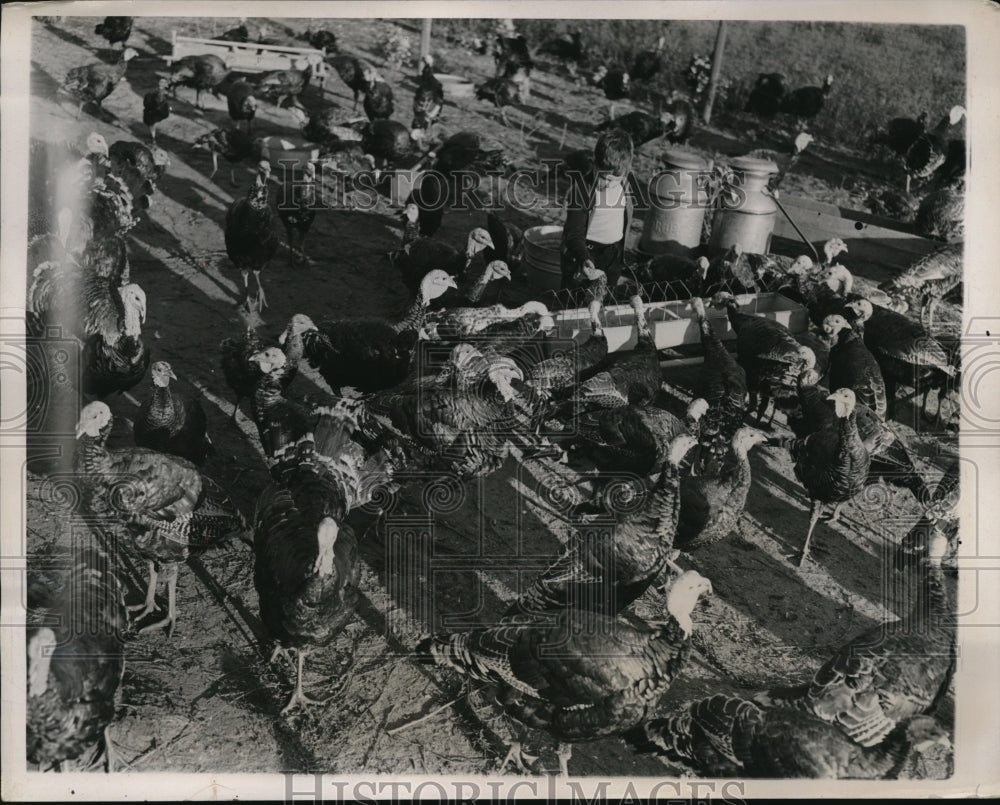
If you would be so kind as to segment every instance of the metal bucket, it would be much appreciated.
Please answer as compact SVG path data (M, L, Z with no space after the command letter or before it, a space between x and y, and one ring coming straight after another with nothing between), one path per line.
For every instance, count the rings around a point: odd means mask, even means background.
M700 244L708 194L702 187L698 177L709 170L709 162L696 154L682 149L670 149L663 154L662 161L664 170L657 176L650 188L650 209L646 212L643 229L639 244L640 251L648 255L670 253L689 256Z
M540 290L559 290L562 285L561 256L561 244L563 227L554 225L531 227L524 232L523 259L529 285Z
M742 183L738 187L741 197L735 201L725 199L714 217L710 242L710 252L714 254L723 253L738 242L744 253L766 254L770 252L770 242L776 220L777 206L772 198L764 192L770 176L778 172L778 167L773 161L746 157L733 160L730 165Z

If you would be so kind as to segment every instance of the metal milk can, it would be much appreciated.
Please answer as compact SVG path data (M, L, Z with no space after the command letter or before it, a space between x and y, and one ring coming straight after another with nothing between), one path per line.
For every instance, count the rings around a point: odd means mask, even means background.
M770 160L742 157L733 160L730 165L736 175L732 189L736 195L725 194L720 207L715 214L709 246L712 254L722 253L738 242L743 252L768 254L778 206L765 191L770 177L778 172L778 166Z
M696 154L682 149L671 149L664 152L662 159L662 170L654 178L650 187L650 209L646 210L643 230L639 244L640 251L651 255L667 253L687 255L700 244L707 201L707 191L704 187L704 178L710 167L709 162Z

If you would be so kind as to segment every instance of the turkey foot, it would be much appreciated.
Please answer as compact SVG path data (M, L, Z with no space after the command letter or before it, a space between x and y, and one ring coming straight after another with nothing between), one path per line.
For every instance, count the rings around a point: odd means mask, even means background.
M498 768L502 770L506 767L508 763L513 763L516 769L522 773L527 773L530 771L526 763L530 764L537 760L537 756L529 755L524 752L522 743L519 741L515 741L510 744L509 749L507 754L500 763Z
M296 683L295 690L291 698L285 706L280 712L282 716L298 704L305 705L322 705L326 703L326 699L321 700L311 699L304 693L302 685L302 679L303 665L306 652L302 649L294 650L297 654L297 664Z
M839 522L840 513L843 503L839 503L835 505L832 515L827 519L828 524L833 524Z
M262 312L263 308L268 306L263 288L261 283L259 270L255 270L253 273L257 286L257 309L258 313Z
M165 629L168 637L172 636L173 631L176 620L176 589L178 570L177 565L173 565L169 568L167 577L168 593L168 609L167 616L161 620L146 626L139 630L139 634L144 634L154 630Z

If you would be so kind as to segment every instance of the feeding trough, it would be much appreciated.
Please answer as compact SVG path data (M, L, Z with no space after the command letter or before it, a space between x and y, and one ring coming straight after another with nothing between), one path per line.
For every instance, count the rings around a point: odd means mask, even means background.
M304 70L311 67L313 78L323 87L328 70L324 51L309 47L298 47L236 42L178 35L175 29L171 38L172 52L165 59L168 65L187 56L215 55L222 59L230 71L253 73L291 69Z
M472 81L458 75L443 73L435 73L435 78L440 81L444 91L445 98L472 98L475 94L475 87Z
M688 301L670 301L646 304L646 315L657 349L673 348L686 344L701 343L700 328ZM807 331L809 320L807 310L800 304L778 293L760 293L737 297L743 313L761 316L782 324L794 334ZM634 311L629 303L603 307L602 315L609 351L631 351L637 342ZM589 311L583 307L558 311L555 315L557 337L565 339L575 339L582 332L589 336L591 331ZM726 310L706 305L706 317L721 340L728 340L735 338Z

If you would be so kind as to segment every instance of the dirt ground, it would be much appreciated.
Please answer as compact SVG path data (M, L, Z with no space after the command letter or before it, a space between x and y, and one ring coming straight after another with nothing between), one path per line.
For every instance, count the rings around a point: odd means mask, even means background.
M543 566L560 551L572 528L543 505L544 490L530 467L511 459L499 473L461 490L441 490L429 513L420 482L404 490L380 527L367 511L354 515L364 562L359 613L331 648L309 657L305 682L311 695L333 697L325 706L278 715L292 688L292 668L265 661L250 548L241 543L193 560L179 572L177 629L171 639L158 632L129 642L122 705L110 732L122 771L477 774L493 771L512 724L477 690L423 722L392 732L462 693L457 676L412 662L406 651L432 627L455 626L445 616L489 623L517 593L517 550ZM754 482L739 532L691 562L713 582L715 594L695 611L697 656L659 705L664 714L709 693L800 681L851 636L906 609L882 556L920 516L911 493L877 485L845 508L839 524L817 526L812 562L800 571L790 561L805 537L809 505L785 450L759 447L752 455ZM129 236L133 279L146 290L149 315L143 332L155 360L169 360L184 391L202 396L217 452L205 467L248 514L268 478L253 424L243 413L230 425L232 400L219 368L217 343L243 328L236 312L239 278L225 257L222 224L228 203L247 190L250 172L239 168L239 188L230 187L225 165L209 180L210 158L190 146L201 133L229 123L224 100L205 95L206 111L194 109L192 91L181 88L171 118L159 127L158 143L172 158L148 216ZM401 236L396 210L383 198L374 210L329 210L318 216L310 236L311 266L292 269L283 250L263 274L269 302L263 330L275 337L294 312L321 318L394 314L406 304L406 291L385 257ZM164 70L172 31L206 37L236 25L236 20L138 19L130 42L141 53L104 107L116 120L81 116L54 92L69 68L92 61L106 43L93 33L94 19L67 20L32 30L32 138L79 142L93 129L108 139L148 139L141 121L141 99ZM441 125L446 133L474 129L525 168L566 149L588 146L604 98L552 73L538 71L530 105L511 112L513 127L505 129L492 106L469 99L448 104ZM36 453L27 468L27 542L30 556L57 550L69 540L66 513L53 493L53 464ZM685 773L682 768L635 754L618 739L577 745L569 768L576 775L664 776ZM933 485L957 447L952 414L949 429L936 432L897 423ZM836 178L851 159L828 147L787 188L825 200L844 200ZM330 21L344 48L380 63L369 27L360 21ZM480 79L492 71L492 60L439 44L451 71ZM406 589L392 571L404 550L422 558L426 596ZM255 123L258 134L296 134L288 112L263 103ZM111 445L129 445L134 404L118 396L108 401L118 419ZM306 367L291 387L292 396L320 401L331 396L321 378ZM396 91L397 119L407 121L414 80L386 67L384 74ZM440 237L457 243L484 212L448 213ZM950 758L936 755L911 760L907 775L941 777L950 773ZM561 213L552 198L543 209L506 213L518 225L560 221ZM711 130L697 134L691 145L711 153L721 141L739 142L732 133ZM124 563L132 603L141 599L145 568ZM637 614L650 618L663 611L663 595L652 590L637 603ZM331 74L324 95L350 110L351 92ZM538 772L557 769L551 746L533 735L528 744L542 749ZM691 388L695 369L666 370L664 378L681 390ZM639 172L652 168L658 145L650 144L639 159ZM953 336L960 320L954 309L941 314ZM900 406L900 420L914 421L910 404ZM148 379L132 392L140 399L150 391ZM320 91L310 87L302 101L314 104ZM305 23L285 21L295 31Z

